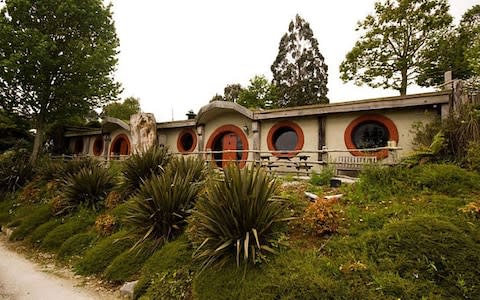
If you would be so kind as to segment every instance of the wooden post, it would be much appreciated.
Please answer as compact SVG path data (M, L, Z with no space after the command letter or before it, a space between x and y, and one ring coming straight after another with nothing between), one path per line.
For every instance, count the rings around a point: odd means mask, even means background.
M318 119L318 129L318 150L323 150L326 145L326 116L320 116ZM318 161L322 161L323 155L323 154L319 152L318 155Z
M253 141L252 150L256 151L253 154L253 159L255 162L260 161L260 152L259 154L260 148L260 123L257 121L253 121L252 123Z

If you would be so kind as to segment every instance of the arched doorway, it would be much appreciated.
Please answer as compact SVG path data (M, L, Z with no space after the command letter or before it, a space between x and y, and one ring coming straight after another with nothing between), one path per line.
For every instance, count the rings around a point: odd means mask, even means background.
M130 153L130 143L128 138L125 134L121 134L117 136L116 136L111 145L110 151L112 155L116 156L129 155Z
M225 125L218 128L211 134L207 144L206 149L211 149L213 152L213 158L218 167L224 167L233 161L237 162L241 168L244 166L248 157L248 151L249 147L247 138L241 129L234 125Z

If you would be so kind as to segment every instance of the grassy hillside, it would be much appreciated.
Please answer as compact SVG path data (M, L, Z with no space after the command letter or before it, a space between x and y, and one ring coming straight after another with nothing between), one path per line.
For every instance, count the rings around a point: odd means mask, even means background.
M201 261L193 259L202 248L191 242L192 233L197 230L198 221L175 220L177 234L169 238L156 239L132 249L137 240L126 232L137 232L130 227L136 222L124 222L126 215L141 208L138 203L132 206L133 198L124 203L85 214L85 207L55 216L53 198L40 201L21 200L22 190L6 195L0 202L0 224L16 228L14 232L15 240L24 240L34 247L40 245L43 250L58 254L60 259L70 258L77 271L83 274L93 274L116 283L126 280L140 279L135 294L140 299L474 299L480 295L480 181L480 175L446 164L428 164L412 168L396 167L382 168L376 167L366 168L356 184L335 189L320 185L328 181L315 179L310 182L292 182L280 179L283 183L276 191L288 213L288 221L274 226L272 239L258 242L268 244L271 251L241 252L258 253L258 257L248 257L248 262L237 265L239 247L256 247L256 242L224 247L223 264L202 265ZM313 192L322 198L326 195L343 194L340 200L323 200L313 203L304 196L304 191ZM227 193L236 194L242 187L233 185L229 189L210 194L221 198ZM125 263L132 263L132 268L125 269ZM205 189L216 188L210 183ZM263 190L253 189L261 195Z

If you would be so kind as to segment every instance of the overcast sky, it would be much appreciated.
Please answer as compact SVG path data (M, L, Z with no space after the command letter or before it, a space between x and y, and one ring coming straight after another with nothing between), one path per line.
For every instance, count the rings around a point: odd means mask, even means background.
M328 96L331 102L357 100L382 96L395 96L399 93L392 90L374 89L356 86L351 83L343 83L339 78L339 66L346 54L353 46L359 35L355 30L357 22L373 11L375 0L338 0L330 1L308 0L245 0L241 1L211 0L156 1L152 0L112 0L117 32L120 39L119 67L115 77L124 87L123 97L134 96L139 98L143 112L153 112L158 121L183 120L188 110L192 109L196 112L217 93L223 94L223 89L227 84L236 83L246 86L254 75L264 75L272 79L270 67L277 55L279 42L283 34L287 31L289 23L297 13L309 23L319 43L319 48L328 66ZM480 0L449 0L456 24L464 12ZM408 93L431 91L423 88L409 88Z

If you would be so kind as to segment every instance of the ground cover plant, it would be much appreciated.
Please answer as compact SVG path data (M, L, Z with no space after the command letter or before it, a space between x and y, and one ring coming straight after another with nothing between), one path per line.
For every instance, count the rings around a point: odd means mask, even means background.
M160 288L154 285L152 286L155 275L182 269L186 266L188 267L192 265L192 251L189 241L184 234L176 239L167 243L160 249L153 254L144 264L140 273L140 277L134 291L134 297L138 298L147 292L148 289L153 290Z
M98 274L102 273L115 258L126 250L132 247L134 243L134 241L128 238L128 233L124 231L120 231L110 236L100 240L84 253L83 257L79 260L75 266L75 271L79 274L85 275Z
M65 219L64 223L56 227L52 230L44 237L40 246L43 249L49 251L57 251L65 241L73 235L81 232L85 231L94 224L95 219L95 215L91 212L87 210L83 210L70 217Z
M30 233L40 225L48 221L52 216L50 207L47 203L38 207L32 211L32 213L24 217L20 225L15 229L10 237L10 240L22 240Z
M90 248L97 239L99 238L97 234L91 231L87 231L89 232L84 232L76 234L70 237L64 242L63 242L58 251L57 256L62 260L83 254L86 250Z
M146 242L142 247L138 247L135 249L128 249L113 259L113 260L108 266L103 273L104 278L111 282L116 283L120 283L131 280L138 272L142 267L144 262L151 256L152 252L152 242Z

